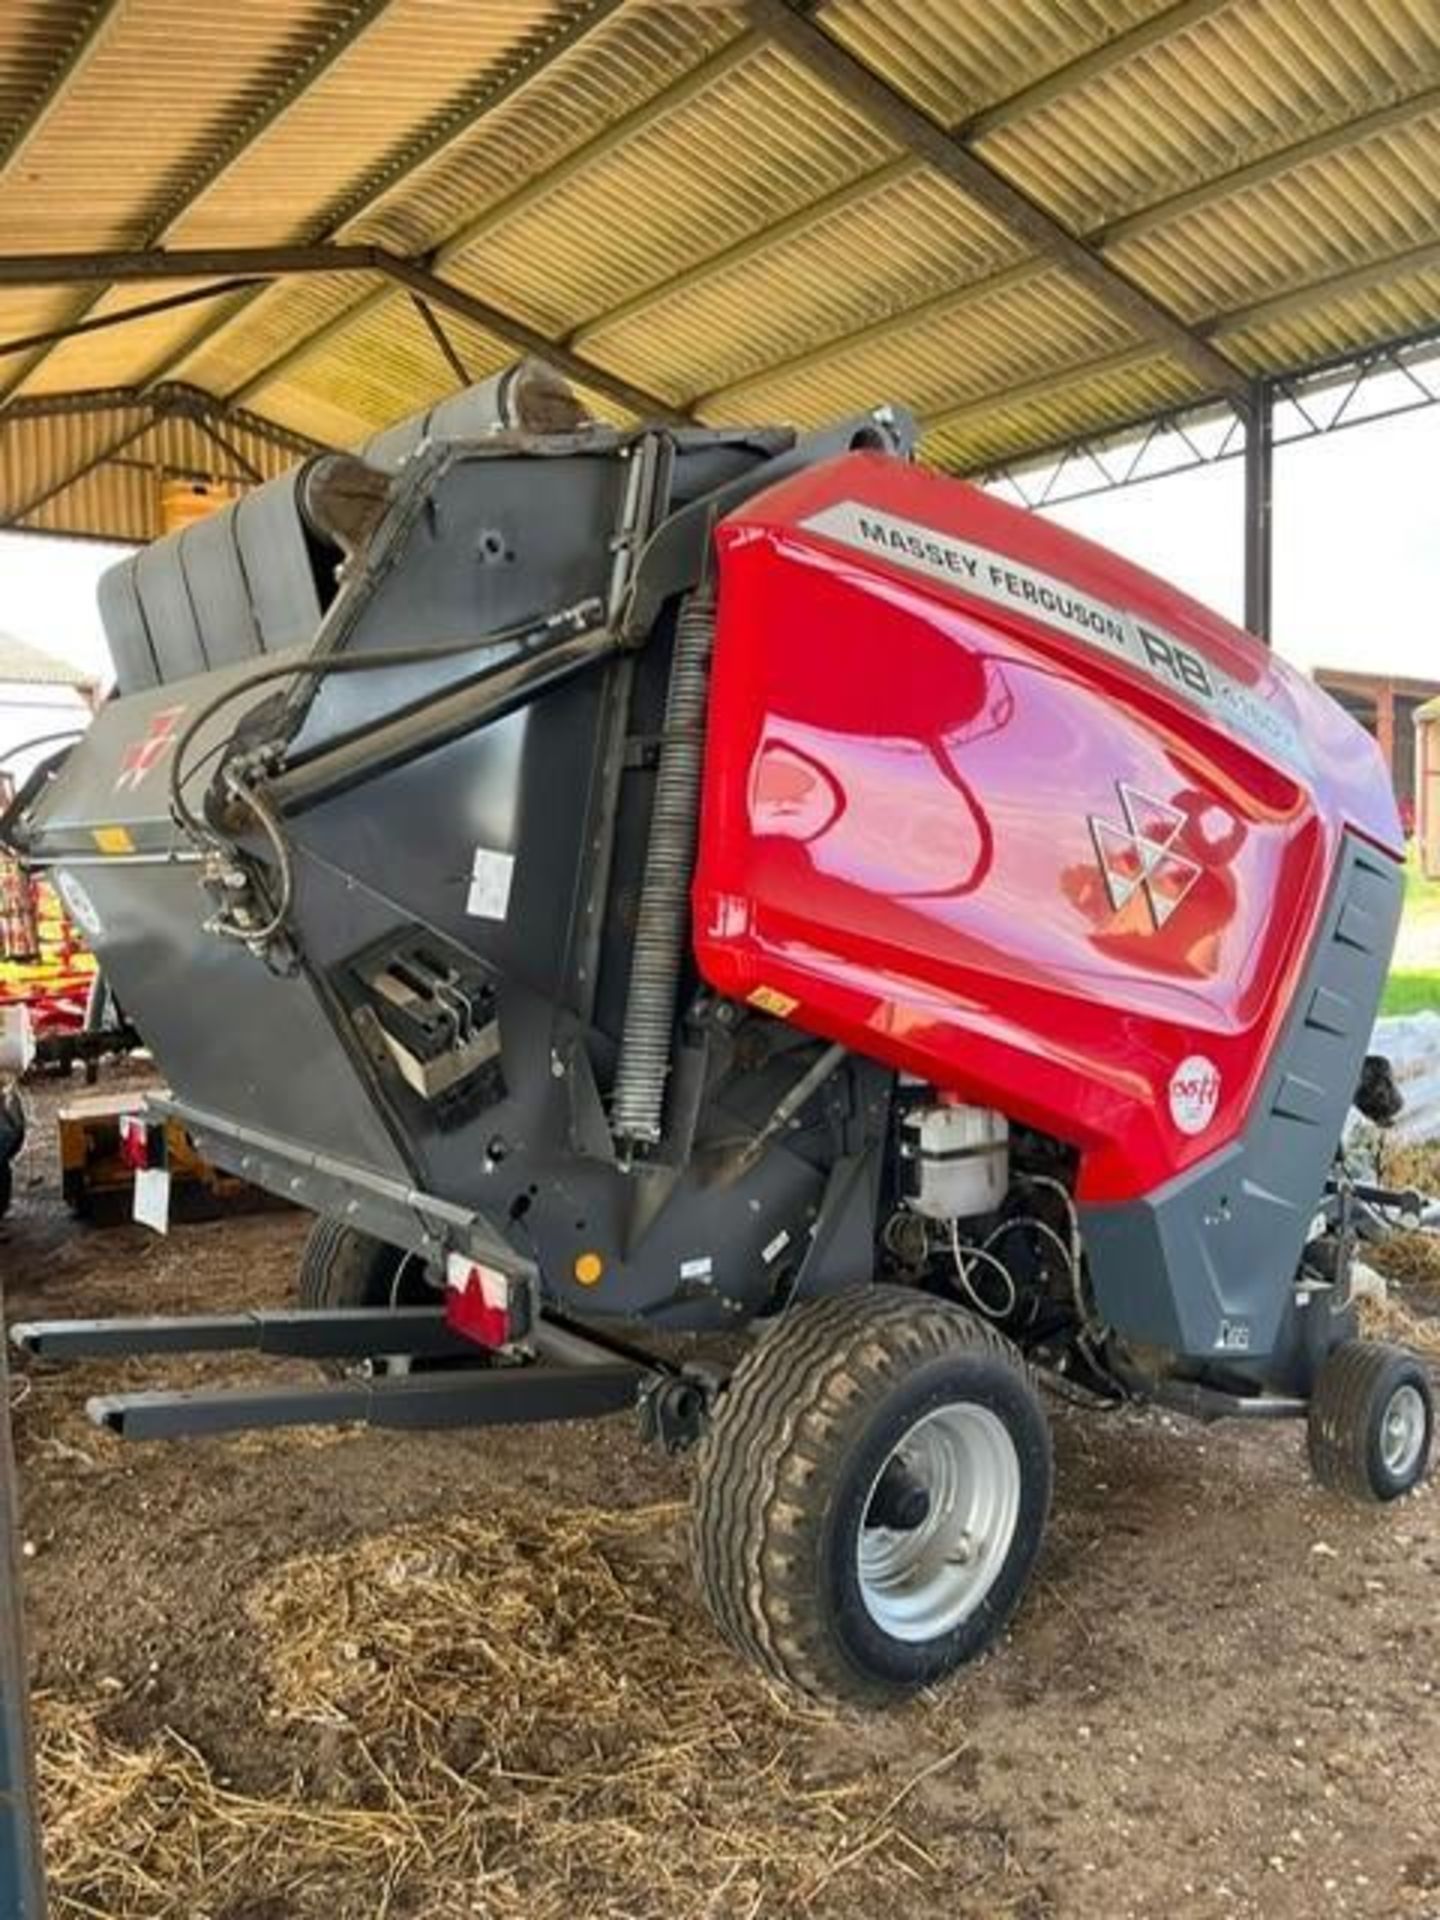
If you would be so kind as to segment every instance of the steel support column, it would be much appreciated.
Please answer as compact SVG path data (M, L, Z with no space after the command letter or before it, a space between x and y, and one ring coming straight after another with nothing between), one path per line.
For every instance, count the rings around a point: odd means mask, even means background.
M22 1627L18 1495L10 1420L10 1385L3 1344L0 1340L0 1913L13 1920L44 1920L45 1900L34 1783L27 1668Z
M1244 625L1249 632L1269 643L1272 623L1273 534L1272 502L1274 439L1273 429L1274 389L1269 381L1254 381L1247 398L1244 464Z

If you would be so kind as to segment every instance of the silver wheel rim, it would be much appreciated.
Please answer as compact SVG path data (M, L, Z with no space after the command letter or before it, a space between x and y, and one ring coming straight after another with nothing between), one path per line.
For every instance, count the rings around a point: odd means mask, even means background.
M1417 1387L1407 1383L1398 1387L1390 1397L1383 1415L1380 1440L1382 1458L1388 1473L1396 1479L1404 1479L1414 1471L1421 1457L1427 1436L1428 1418L1424 1398Z
M913 1529L862 1525L857 1548L858 1585L873 1624L898 1641L925 1642L951 1631L972 1615L992 1589L1008 1555L1018 1525L1022 1476L1017 1450L1005 1423L990 1409L972 1404L954 1404L933 1410L910 1429L881 1466L865 1498L867 1514L885 1472L896 1459L927 1495L928 1511Z

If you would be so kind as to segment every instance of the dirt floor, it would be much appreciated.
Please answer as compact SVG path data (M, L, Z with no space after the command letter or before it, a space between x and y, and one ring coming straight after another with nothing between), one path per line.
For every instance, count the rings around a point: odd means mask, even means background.
M83 1400L106 1385L238 1376L235 1362L61 1371L21 1365L12 1386L25 1507L27 1593L56 1912L64 1920L326 1920L779 1915L1120 1920L1120 1916L1440 1916L1440 1494L1434 1486L1386 1513L1349 1509L1309 1484L1297 1431L1198 1429L1158 1416L1055 1411L1058 1495L1040 1574L1005 1647L935 1698L869 1721L804 1711L769 1694L714 1638L686 1577L685 1467L644 1453L625 1425L419 1438L354 1431L124 1447L86 1424ZM32 1099L34 1127L0 1248L9 1318L281 1303L306 1223L289 1213L178 1228L163 1241L133 1226L89 1230L69 1220L55 1190L52 1087Z

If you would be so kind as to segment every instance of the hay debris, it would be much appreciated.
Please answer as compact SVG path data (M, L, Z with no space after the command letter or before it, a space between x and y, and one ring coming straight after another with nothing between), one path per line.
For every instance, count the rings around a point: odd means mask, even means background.
M1003 1832L925 1818L925 1796L962 1755L951 1714L920 1708L881 1722L857 1722L775 1695L721 1647L690 1592L680 1508L554 1512L509 1499L448 1523L408 1527L290 1562L247 1597L269 1683L277 1769L289 1773L283 1788L248 1796L223 1783L199 1751L169 1730L135 1752L107 1738L94 1711L50 1698L39 1703L40 1756L56 1920L574 1920L746 1920L746 1916L910 1911L1042 1914L1044 1897L1014 1864Z
M1430 1294L1440 1307L1440 1232L1395 1231L1378 1242L1363 1249L1363 1257L1385 1275L1386 1279L1413 1287L1419 1295Z
M1440 1141L1400 1143L1387 1136L1381 1136L1378 1153L1377 1176L1384 1184L1398 1188L1411 1187L1423 1193L1440 1193Z
M1440 1319L1434 1315L1418 1313L1392 1290L1384 1300L1365 1298L1359 1302L1360 1330L1365 1337L1407 1346L1430 1359L1440 1361Z

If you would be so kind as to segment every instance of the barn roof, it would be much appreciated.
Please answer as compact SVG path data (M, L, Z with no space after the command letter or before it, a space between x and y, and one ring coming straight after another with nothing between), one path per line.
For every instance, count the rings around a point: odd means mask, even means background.
M256 478L315 443L345 444L528 351L561 365L605 414L815 422L891 397L922 416L927 457L964 471L1215 396L1243 397L1251 380L1431 328L1440 305L1440 12L1430 0L754 0L738 5L663 0L8 0L0 30L0 523L141 538L154 531L156 471Z

